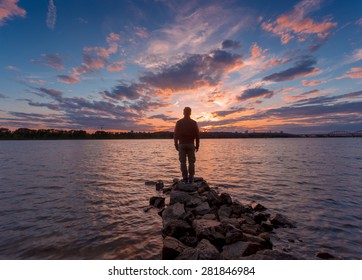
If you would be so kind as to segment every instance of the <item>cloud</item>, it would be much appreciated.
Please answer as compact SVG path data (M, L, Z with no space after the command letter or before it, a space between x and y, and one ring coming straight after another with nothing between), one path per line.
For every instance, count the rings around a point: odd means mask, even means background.
M146 28L142 27L135 27L134 30L134 34L140 38L143 39L145 39L149 37L149 33L148 33Z
M56 16L56 8L53 0L50 0L49 2L47 16L46 23L48 28L53 30L55 27L57 14Z
M238 98L239 101L245 101L250 99L259 98L270 98L274 96L274 92L267 89L260 87L256 87L258 88L253 88L244 90L242 94Z
M179 119L172 117L171 117L164 114L157 114L159 115L154 115L147 118L152 119L160 119L164 121L175 121Z
M25 17L26 13L26 11L18 6L18 0L2 0L0 3L0 26L4 25L6 20L11 19L11 18L16 16Z
M289 96L288 96L284 98L288 101L293 101L304 100L311 95L321 94L320 93L318 89L314 89L316 90L312 90L298 94L299 95Z
M236 49L241 47L241 43L239 41L229 40L224 40L222 43L222 49L232 49L230 50Z
M57 77L59 82L65 83L68 84L75 84L80 82L80 80L77 75L58 75Z
M56 100L61 100L62 98L63 93L61 91L53 89L42 87L38 89L40 93L43 93L47 95Z
M229 110L224 110L212 112L212 115L215 117L225 117L232 114L241 112L247 110L246 108L232 108Z
M316 86L322 83L324 83L324 81L316 80L302 80L301 82L303 86Z
M362 18L359 18L355 23L355 24L360 25L362 25Z
M337 78L338 79L346 78L355 79L362 79L362 67L354 67L350 69L347 73L342 76Z
M294 67L289 68L283 71L269 75L263 78L263 81L270 81L279 82L283 81L292 80L303 77L307 76L314 75L320 72L320 70L319 69L314 67L316 63L315 59L314 59L310 57L307 57L302 60L296 63Z
M16 67L12 65L8 65L6 68L7 70L14 71L18 71L20 70Z
M111 91L105 91L101 93L107 97L117 100L128 99L134 100L139 98L144 90L144 86L143 86L139 84L133 83L129 85L123 83L114 87Z
M4 99L8 97L4 95L5 94L0 93L0 99Z
M274 21L262 22L262 29L275 34L281 37L281 43L286 44L295 37L297 37L298 41L303 41L311 35L315 35L318 39L323 40L327 38L330 34L332 29L338 24L331 21L327 18L321 22L317 22L310 18L306 17L309 14L314 11L319 9L320 5L320 0L304 0L294 6L294 9L290 12L281 15Z
M49 67L59 71L61 71L65 69L63 63L63 57L58 53L54 53L56 54L42 54L42 56L44 59L44 61L32 60L32 63L42 66Z
M197 54L186 56L184 58L181 62L162 69L156 73L149 72L140 77L140 81L148 84L154 87L165 90L180 91L200 88L217 85L224 74L241 68L243 64L241 57L241 55L234 54L221 50L216 50L204 55Z
M110 72L119 72L123 70L124 68L124 62L122 61L117 61L113 63L107 67L107 70Z
M322 105L331 105L331 106L337 102L342 101L347 101L360 98L362 97L362 91L356 91L358 92L353 92L345 94L333 96L327 95L329 96L320 96L312 98L302 99L304 100L299 100L295 103L299 106L311 105L315 106Z

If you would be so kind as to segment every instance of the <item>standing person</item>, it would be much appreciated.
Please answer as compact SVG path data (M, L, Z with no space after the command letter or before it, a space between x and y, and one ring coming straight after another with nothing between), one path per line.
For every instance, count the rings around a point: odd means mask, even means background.
M194 179L195 169L195 163L196 159L195 155L195 151L198 152L200 142L199 129L196 121L191 118L191 107L185 107L183 113L185 118L178 120L175 127L174 136L174 142L176 150L179 152L179 157L181 168L182 175L184 183L193 183ZM186 156L188 159L188 170L186 163ZM196 146L194 141L194 140L196 140Z

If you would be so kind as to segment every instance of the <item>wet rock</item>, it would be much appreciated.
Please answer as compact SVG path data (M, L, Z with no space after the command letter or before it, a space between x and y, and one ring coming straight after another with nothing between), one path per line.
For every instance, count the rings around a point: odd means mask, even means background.
M211 209L210 208L209 204L206 202L204 202L198 206L194 209L195 214L198 215L204 215L210 212Z
M319 252L316 254L316 258L317 257L324 260L337 260L338 258L334 256L327 252Z
M255 243L260 244L263 249L272 249L272 242L271 244L270 239L268 240L266 240L260 237L261 236L256 236L244 233L244 236L246 240L247 241Z
M188 210L179 218L185 221L190 224L192 224L192 223L195 218L195 215L190 211Z
M253 217L246 215L241 215L240 219L240 223L243 224L254 225L256 224Z
M186 236L181 237L180 240L182 243L190 247L196 247L198 244L198 239L194 236L184 235Z
M273 231L274 227L269 220L266 221L261 223L261 227L264 231L269 232Z
M164 187L162 190L164 194L169 194L172 190L172 188L170 187Z
M229 225L229 227L226 233L225 238L225 243L227 244L231 244L236 242L239 241L245 240L245 239L244 235L242 231L233 226Z
M287 219L287 218L280 214L274 214L270 216L270 221L274 226L285 227L294 228L295 226L292 222Z
M170 236L179 239L183 236L188 235L186 234L192 235L194 232L191 226L186 222L182 220L171 220L166 224L162 230L162 233L163 237Z
M155 196L150 198L149 203L150 205L158 208L161 208L165 206L165 198L161 197L157 197Z
M157 181L156 186L156 190L158 191L163 189L164 188L164 184L162 180L158 180L160 181Z
M204 202L200 199L202 198L195 197L185 192L181 191L172 191L170 194L170 205L174 204L178 202L184 204L185 206L192 207L196 207L202 203Z
M232 204L232 200L231 196L227 193L221 193L220 196L221 204L231 205Z
M193 221L192 225L197 237L199 240L203 239L207 239L213 244L217 246L222 246L225 242L225 237L223 228L221 226L220 222L213 220L199 219L197 219Z
M157 181L147 181L146 180L145 185L150 186L155 186L157 183Z
M150 211L149 210L153 208L153 206L149 206L143 209L145 210L142 210L146 213Z
M256 212L254 215L254 219L255 223L260 224L264 221L267 221L269 216L270 216L269 214L260 212Z
M185 209L183 204L181 203L176 203L174 204L169 206L163 211L162 215L163 221L165 224L171 220L174 219L181 219L181 218L185 213Z
M176 258L179 260L217 260L221 258L221 257L218 250L209 241L205 239L202 239L199 243L196 248L187 248Z
M267 208L262 205L261 204L254 201L251 203L251 208L255 211L265 211Z
M169 236L165 236L167 237L163 240L162 257L163 260L172 260L174 259L182 253L182 252L188 247L175 238Z
M223 219L222 219L221 223L224 228L225 228L229 225L231 225L237 228L241 227L240 226L240 222L239 219L235 218L225 218Z
M263 250L259 251L255 254L245 258L243 259L258 260L297 260L298 258L290 254L283 252L277 251L279 250L275 250L265 249L267 250Z
M221 221L226 218L229 218L232 212L232 211L231 207L230 207L226 205L222 205L219 209L218 212L218 216L220 221Z
M262 231L260 226L256 225L242 224L240 227L240 228L243 232L244 233L258 236Z
M254 254L259 251L263 249L261 245L256 243L242 241L238 241L238 242L232 244L226 245L223 248L222 255L224 258L229 260L240 259L246 256L248 256Z
M244 206L238 201L233 201L232 205L231 206L232 214L231 212L232 217L237 217L237 218L241 216L241 215L245 210Z
M202 219L203 217L203 219L212 220L216 220L217 219L215 214L211 213L203 215Z
M201 177L194 177L194 181L195 183L200 182L207 182Z
M207 198L208 203L209 201L210 206L217 206L221 204L221 200L217 193L215 192L217 191L211 190L209 192L208 191L206 196Z
M179 192L180 191L189 192L193 192L197 191L197 185L195 184L185 184L181 182L179 182L177 187L178 187Z
M198 186L197 191L200 194L202 194L208 191L210 191L210 188L207 182L205 181L204 181Z

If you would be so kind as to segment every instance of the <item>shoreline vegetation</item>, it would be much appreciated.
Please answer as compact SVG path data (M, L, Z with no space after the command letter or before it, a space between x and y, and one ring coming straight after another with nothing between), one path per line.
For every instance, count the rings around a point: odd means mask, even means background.
M49 129L36 129L20 128L13 131L6 128L0 128L0 140L67 140L86 139L90 140L111 139L173 139L173 132L168 131L150 132L136 132L132 131L126 132L112 132L100 130L92 133L82 130L71 130ZM200 132L200 137L204 139L221 138L298 138L333 137L362 137L362 131L354 132L338 131L322 134L296 134L286 133L282 131L277 132L267 131L246 131L244 132Z

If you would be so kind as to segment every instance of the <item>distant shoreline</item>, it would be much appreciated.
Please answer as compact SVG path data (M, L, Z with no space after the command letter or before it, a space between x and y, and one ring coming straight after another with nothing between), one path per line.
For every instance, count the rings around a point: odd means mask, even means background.
M35 129L22 128L12 131L6 128L0 128L0 140L101 140L132 139L173 139L173 132L166 131L156 132L136 132L132 131L128 132L117 132L97 131L93 133L89 133L84 130L67 130L45 129L33 130ZM358 137L362 137L362 132L360 131L352 133L350 132L339 131L323 134L298 134L284 133L283 131L277 132L268 131L260 132L255 131L251 132L246 131L244 132L201 132L199 136L203 139L237 139L274 138L313 138Z

